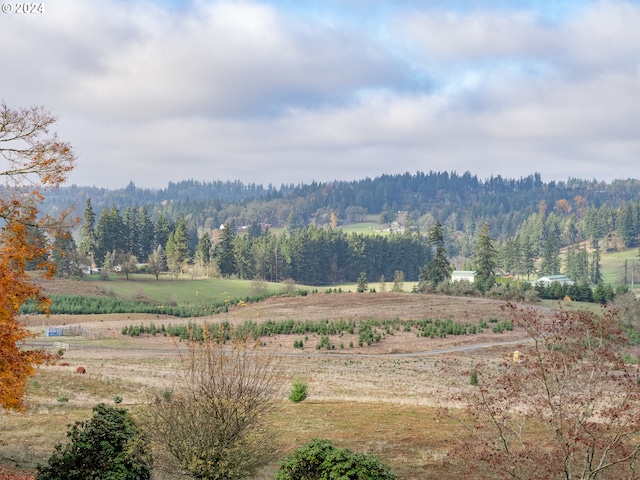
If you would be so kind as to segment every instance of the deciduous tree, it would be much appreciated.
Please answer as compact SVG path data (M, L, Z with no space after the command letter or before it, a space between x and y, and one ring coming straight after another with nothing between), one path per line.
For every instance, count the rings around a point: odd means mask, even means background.
M54 265L44 260L50 252L50 245L30 242L30 232L37 228L52 234L66 221L65 215L55 218L39 215L38 207L47 190L63 183L75 160L75 155L70 145L62 141L50 130L57 119L41 107L14 109L7 107L3 102L0 107L0 175L4 180L4 185L0 187L0 216L2 223L0 234L0 405L6 409L20 409L24 407L23 401L27 378L35 373L35 366L52 359L45 351L20 348L22 344L32 336L18 317L18 309L28 299L34 298L46 309L48 302L41 290L25 272L28 263L35 260L38 268L44 269L47 275L52 275L55 269Z
M161 272L166 270L166 260L164 250L162 245L158 245L154 250L148 257L148 267L151 272L156 278L157 281Z
M249 477L273 457L274 437L268 426L267 415L282 397L282 373L280 356L257 351L257 345L245 340L235 340L229 344L213 332L209 332L205 326L203 330L204 341L190 341L188 351L182 358L182 371L176 386L158 396L149 404L145 421L146 428L158 449L160 467L175 472L186 473L193 478L215 480L231 480Z
M561 478L568 480L606 478L627 479L638 478L638 455L640 451L640 389L636 367L623 362L621 347L625 344L618 327L614 311L604 310L600 317L587 312L558 312L548 315L535 308L525 308L509 305L513 324L527 333L530 341L519 347L519 358L508 356L497 374L478 366L479 383L467 400L471 399L463 417L458 417L470 435L453 452L453 458L464 461L470 469L483 471L495 478L524 479Z

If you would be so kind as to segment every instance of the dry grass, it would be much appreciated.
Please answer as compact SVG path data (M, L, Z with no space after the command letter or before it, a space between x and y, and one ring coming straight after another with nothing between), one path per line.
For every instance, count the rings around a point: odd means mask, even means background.
M318 356L311 336L304 353L292 348L293 337L271 337L265 340L267 348L298 355L285 357L286 391L295 378L308 383L310 397L298 405L284 399L273 419L280 443L274 450L274 461L260 474L259 479L272 478L279 459L312 438L328 438L339 446L375 453L393 468L399 479L448 478L472 478L442 461L459 432L453 424L436 416L437 406L446 405L451 395L470 391L469 377L477 362L496 363L514 346L418 356L388 356L383 353L418 352L458 344L508 339L503 333L439 339L427 339L400 332L384 338L378 346L338 350ZM74 344L63 358L69 367L52 366L41 368L30 384L28 400L31 407L25 414L5 414L0 421L0 463L33 468L37 462L45 462L56 443L65 441L66 425L89 418L93 406L101 401L112 405L115 394L124 398L123 405L135 413L154 390L171 387L179 365L178 344L166 337L130 339L116 335L113 340L89 341ZM475 321L479 318L504 317L498 302L475 299L388 294L318 294L305 297L272 299L263 303L233 310L227 315L207 321L257 319L318 318L452 318L459 321ZM117 331L132 319L91 316L91 326ZM330 339L336 345L351 341L344 336ZM86 368L86 375L75 374L75 368L80 365ZM67 397L69 402L58 402L61 397ZM34 328L41 328L37 318ZM516 331L508 338L518 338ZM158 323L154 316L148 320Z

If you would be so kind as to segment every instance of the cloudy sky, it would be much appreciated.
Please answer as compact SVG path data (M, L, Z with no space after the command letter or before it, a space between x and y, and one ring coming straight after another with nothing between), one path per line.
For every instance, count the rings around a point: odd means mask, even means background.
M0 12L0 99L12 108L42 104L58 117L58 135L75 145L79 158L71 183L118 188L133 180L138 186L159 187L181 179L224 180L274 184L361 178L410 171L470 171L482 178L497 175L518 178L538 171L544 180L640 178L640 0L283 0L233 1L51 0L43 2L45 13L24 14Z

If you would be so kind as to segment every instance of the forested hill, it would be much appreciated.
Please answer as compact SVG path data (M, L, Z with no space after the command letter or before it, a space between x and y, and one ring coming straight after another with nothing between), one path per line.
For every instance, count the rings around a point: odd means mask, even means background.
M191 230L211 229L228 222L240 225L263 223L275 226L301 226L311 223L330 224L332 212L341 222L359 221L374 213L381 221L390 221L398 211L406 211L413 224L418 226L435 218L447 223L451 230L472 231L479 223L490 222L492 236L505 239L513 236L527 219L542 208L549 212L583 214L587 208L597 209L604 205L613 210L627 202L637 202L640 197L640 180L617 180L609 183L595 180L570 179L566 181L544 183L539 172L518 180L497 176L482 180L469 172L460 175L454 172L417 172L382 176L351 181L313 182L309 184L272 186L217 181L209 182L190 180L171 183L164 189L153 190L136 187L133 182L123 189L111 190L95 187L68 186L49 193L44 208L46 212L75 203L79 218L89 197L97 216L103 208L115 206L121 213L128 208L146 206L153 219L162 215L174 220L183 216Z

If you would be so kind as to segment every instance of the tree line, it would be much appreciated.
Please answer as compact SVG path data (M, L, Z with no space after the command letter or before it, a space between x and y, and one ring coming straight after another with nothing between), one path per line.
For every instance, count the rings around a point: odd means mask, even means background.
M416 172L367 178L350 182L342 181L265 187L237 182L202 182L191 180L168 184L167 188L156 190L138 188L132 182L124 189L110 190L94 187L64 187L48 195L43 210L49 212L67 207L80 199L91 199L96 213L114 206L122 212L133 205L147 205L152 218L156 219L163 215L174 221L183 216L189 230L211 230L223 224L250 225L255 222L283 227L309 224L330 225L335 218L342 223L351 223L373 215L382 223L389 223L399 210L406 212L415 226L427 231L434 219L439 219L448 230L471 235L485 222L489 222L492 235L503 241L516 235L525 221L544 208L547 214L552 212L561 217L572 217L580 235L589 236L593 228L599 228L593 216L614 221L620 214L623 218L619 225L629 241L633 227L627 211L617 211L625 203L636 202L640 194L640 180L617 180L610 183L569 178L566 182L543 182L538 173L518 179L510 179L497 176L482 180L468 171L461 175L454 172ZM464 254L465 243L449 242L450 253Z
M210 230L191 227L183 216L174 221L162 214L154 220L147 207L128 207L122 215L115 205L102 210L97 219L89 198L86 202L77 248L71 235L63 235L54 242L54 254L59 264L59 275L72 274L72 265L93 264L108 271L116 269L126 275L142 267L157 278L165 270L173 274L189 271L195 276L232 276L243 279L257 278L275 282L291 279L300 283L316 285L361 281L363 277L372 281L391 280L401 271L407 281L421 280L435 285L449 278L454 268L476 270L478 288L484 292L492 286L498 273L529 280L536 275L565 274L577 283L596 285L602 281L601 258L603 251L634 245L640 233L640 201L623 202L614 210L605 205L581 208L583 201L562 202L551 210L544 201L520 226L516 235L503 240L494 238L488 220L468 236L435 218L423 225L430 227L424 232L406 218L403 231L383 235L347 233L338 228L300 223L279 234L271 232L268 225L255 222L240 229L232 222ZM639 272L636 264L630 262L620 283L632 283Z
M417 280L422 266L432 258L431 249L423 236L410 230L386 235L347 234L342 230L309 225L276 235L264 226L254 223L243 234L239 234L234 224L226 224L210 233L206 230L198 236L196 231L189 229L184 219L180 218L174 223L162 214L154 223L146 207L126 209L123 216L115 206L102 210L97 220L90 200L87 199L78 249L87 261L108 270L116 267L127 275L141 263L146 263L145 269L157 276L165 270L176 274L189 268L195 275L217 274L245 279L261 278L276 283L290 278L300 283L316 285L356 281L363 271L371 279L393 279L396 271L402 271L406 280ZM70 254L63 257L68 259L74 257ZM74 249L72 242L67 247Z

